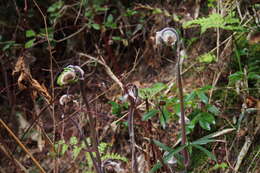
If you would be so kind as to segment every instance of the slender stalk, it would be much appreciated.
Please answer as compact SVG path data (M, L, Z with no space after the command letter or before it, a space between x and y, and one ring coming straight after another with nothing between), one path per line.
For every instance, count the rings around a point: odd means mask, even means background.
M132 173L138 173L138 168L136 156L135 147L135 143L134 126L134 114L136 109L136 105L138 94L138 90L136 86L132 84L128 84L124 87L124 91L127 96L127 97L130 102L130 106L128 116L128 128L131 145L131 156L132 154L131 163L131 167Z
M129 130L129 134L131 142L131 151L132 155L131 157L132 161L131 164L131 168L133 173L138 173L138 169L136 156L135 147L135 143L134 126L134 118L135 106L135 102L132 102L130 108L128 118Z
M181 76L180 67L180 43L178 43L177 46L177 80L179 92L180 105L181 109L181 127L182 141L182 145L186 145L186 137L185 120L185 115L183 93L183 89ZM183 150L184 162L185 167L186 171L189 164L189 155L187 149L188 148L184 148Z
M104 173L104 171L102 167L102 164L100 154L98 148L98 140L96 131L95 127L94 122L95 121L92 114L91 113L89 103L87 98L86 93L84 86L84 80L81 80L80 83L80 87L82 96L86 106L88 119L88 123L90 128L91 138L91 144L93 148L95 153L96 153L96 157L93 156L91 151L89 152L93 162L95 168L97 173ZM84 141L88 147L89 146L86 140L84 140Z

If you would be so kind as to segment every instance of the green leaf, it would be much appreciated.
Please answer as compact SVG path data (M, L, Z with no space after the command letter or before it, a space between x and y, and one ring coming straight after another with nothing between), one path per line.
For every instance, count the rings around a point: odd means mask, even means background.
M74 146L73 149L72 153L74 161L76 159L80 152L82 148L77 146Z
M127 9L125 14L124 15L124 16L128 16L129 17L134 15L138 13L137 11L129 9Z
M28 30L26 31L26 35L27 39L29 37L35 37L36 35L36 33L32 30Z
M34 41L37 39L34 39L36 38L32 39L27 42L26 41L25 48L29 48L33 47Z
M62 146L61 155L64 155L66 151L67 151L69 146L67 144L63 144Z
M91 26L96 30L100 30L100 25L96 23L91 24Z
M212 171L215 170L228 168L228 164L226 163L220 163L222 164L217 164L211 169Z
M205 112L201 112L203 113L200 113L199 122L200 126L204 129L207 130L211 130L210 125L211 124L215 124L215 119L213 115L209 113Z
M121 41L123 39L121 37L117 36L113 36L112 39L116 41Z
M205 93L199 90L197 90L196 93L199 98L203 103L207 104L208 102L208 98L205 94Z
M160 8L156 8L151 12L154 14L161 14L163 12Z
M219 109L215 106L213 105L207 105L207 110L215 115L219 115L220 113Z
M192 142L191 144L198 145L204 145L209 143L216 142L216 140L215 139L203 138L205 137L201 138L197 140Z
M214 87L210 85L206 85L199 89L201 92L205 92L213 88Z
M116 160L121 161L128 162L128 159L127 158L120 155L116 153L108 153L104 155L101 157L101 159L102 161L107 160Z
M52 13L58 10L63 6L64 2L63 1L59 1L54 3L47 9L47 12Z
M180 115L181 111L180 112L181 108L180 103L176 103L178 104L175 104L173 108L175 113L178 115Z
M201 121L200 119L199 123L202 128L209 131L211 128L210 129L210 124L208 122L204 121Z
M113 101L111 101L107 102L112 105L112 109L111 107L112 110L111 111L113 115L119 115L121 112L121 106L117 103Z
M186 147L189 145L187 144L185 145L180 146L175 149L171 149L173 150L169 152L163 159L163 160L166 164L173 156L181 151Z
M176 148L176 149L169 148L169 150L171 149L171 151L168 151L169 153L165 156L163 158L164 163L166 163L174 156L181 151L186 147L189 145L187 144L185 145L183 145ZM149 173L153 173L155 172L162 167L161 163L159 162L157 162L149 172Z
M260 75L256 74L258 73L253 72L249 72L248 75L248 79L255 80L259 80L260 79Z
M95 10L100 12L104 12L108 10L110 8L105 7L95 6Z
M157 172L161 167L162 169L162 166L160 162L157 162L149 172L149 173L153 173Z
M75 145L79 142L78 141L77 137L73 136L70 138L70 143L71 145Z
M166 127L166 121L164 115L160 115L159 119L160 121L160 123L163 129L167 128Z
M161 148L162 149L166 151L171 152L173 149L160 142L157 140L155 140L153 139L154 144Z
M4 51L5 51L12 47L15 43L15 41L7 41L6 40L5 45L2 49Z
M170 115L170 113L165 106L162 108L162 112L160 118L160 122L164 130L166 127L166 125L169 119Z
M220 28L228 30L239 31L244 31L245 29L245 28L241 26L239 22L240 22L238 18L235 18L235 14L234 13L230 13L228 16L224 17L217 13L213 13L208 16L209 17L204 17L189 21L184 23L183 26L185 28L189 28L199 26L197 25L201 26L201 34L205 32L207 29L212 28Z
M153 109L151 110L145 114L143 115L142 120L145 121L156 115L159 111L155 109Z
M207 54L204 54L198 57L200 63L211 63L216 61L216 56L215 55L210 53L205 53Z
M64 144L65 144L65 140L59 140L58 143L59 145Z
M191 145L205 153L206 155L212 159L212 160L217 161L216 157L215 156L215 155L210 152L205 148L199 145Z
M231 128L227 129L223 129L223 130L212 133L203 137L196 141L203 140L208 140L208 139L217 137L225 134L235 130L235 128Z
M201 115L200 120L207 122L211 124L215 124L215 119L213 115L209 113L205 112L202 112Z
M138 90L139 97L143 99L147 99L146 98L150 99L160 92L168 87L166 84L161 83L157 83L153 85L149 88L142 88Z
M112 14L108 14L110 15L107 17L107 23L113 23L113 20L114 18Z
M197 92L193 91L185 97L185 102L188 102L194 100L194 99L196 95L196 93Z
M234 84L238 81L242 80L244 76L244 73L240 71L239 71L235 73L234 73L229 76L229 82L230 84Z

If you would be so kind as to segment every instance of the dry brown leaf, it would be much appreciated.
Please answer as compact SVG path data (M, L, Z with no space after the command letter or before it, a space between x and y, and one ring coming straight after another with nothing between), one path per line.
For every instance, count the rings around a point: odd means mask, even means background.
M15 68L13 72L13 76L16 73L20 73L18 80L18 86L20 90L25 90L23 89L31 88L39 94L45 98L50 103L52 99L45 86L44 85L40 85L38 81L32 78L29 67L30 63L26 60L24 56L20 56L15 66ZM34 92L32 95L33 99L36 97Z

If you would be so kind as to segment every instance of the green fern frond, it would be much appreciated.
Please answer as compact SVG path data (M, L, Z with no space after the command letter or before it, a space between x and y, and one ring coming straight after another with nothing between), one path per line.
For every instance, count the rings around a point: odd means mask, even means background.
M205 32L207 29L212 28L221 28L227 30L233 30L241 31L246 30L241 26L239 24L239 19L234 17L234 13L232 13L229 15L225 17L223 17L219 14L217 13L213 13L208 16L209 17L204 17L190 21L187 22L183 24L183 27L186 28L197 27L195 26L200 25L201 27L201 34Z
M163 90L167 88L167 85L162 83L157 83L148 88L142 88L138 90L138 93L140 98L144 99L148 98L149 99L151 98Z
M111 146L107 143L103 142L99 144L98 149L101 155L104 154L108 146Z
M116 153L109 153L105 154L105 155L101 157L102 161L110 159L115 160L124 161L122 162L126 162L129 160L127 158Z
M107 148L112 145L109 144L104 142L103 142L99 144L98 148L100 153L102 157L101 156L102 161L110 159L115 160L123 161L126 162L128 161L127 158L120 155L116 153L105 153Z

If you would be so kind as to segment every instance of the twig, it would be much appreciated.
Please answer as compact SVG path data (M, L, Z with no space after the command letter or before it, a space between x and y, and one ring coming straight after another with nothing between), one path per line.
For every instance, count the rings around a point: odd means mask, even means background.
M80 56L86 57L93 60L98 62L100 64L104 66L105 70L110 77L119 85L122 91L124 91L123 85L121 81L116 77L110 68L105 62L104 60L102 61L94 57L83 53L79 53Z
M34 5L36 6L41 15L44 22L46 38L48 44L48 48L50 57L49 56L50 64L51 86L51 95L53 99L54 97L54 82L53 65L53 59L55 60L52 54L50 41L49 39L48 28L46 18L38 4L37 4L35 0L33 0ZM54 103L53 103L51 108L52 112L53 129L53 143L55 143L56 125L55 127L56 122L55 115L55 107ZM58 164L56 164L56 157L54 160L55 169L54 167L54 173L58 172L58 169L56 172L56 166L57 168ZM56 60L55 62L57 63Z
M23 144L19 139L12 131L5 123L1 118L0 121L0 122L2 125L15 140L22 149L27 153L34 163L42 173L46 173L44 169L43 169L39 163L29 151Z
M86 27L87 28L88 25L86 24L84 25L80 28L80 29L68 36L59 40L56 40L57 43L59 43L71 38L83 31Z
M29 173L29 171L21 164L23 163L18 162L20 161L15 158L14 157L9 148L5 148L5 146L0 143L0 150L2 150L2 151L7 157L13 161L16 166L17 164L19 168L25 173ZM0 139L2 140L2 138L0 135Z
M31 130L34 125L38 123L39 119L43 114L45 110L49 108L50 105L53 101L53 99L50 104L49 104L48 104L39 111L39 113L37 113L36 117L27 129L26 129L21 138L22 141L26 135ZM52 147L54 150L54 146L53 143L49 138L47 135L45 135L47 140L48 140L49 143ZM13 152L15 153L17 148L15 148Z
M234 170L236 172L238 172L239 169L241 164L249 149L252 143L252 139L250 137L246 137L246 140L238 156L236 164Z
M81 0L80 5L80 7L75 20L74 23L75 26L76 24L81 12L83 4L83 0Z

